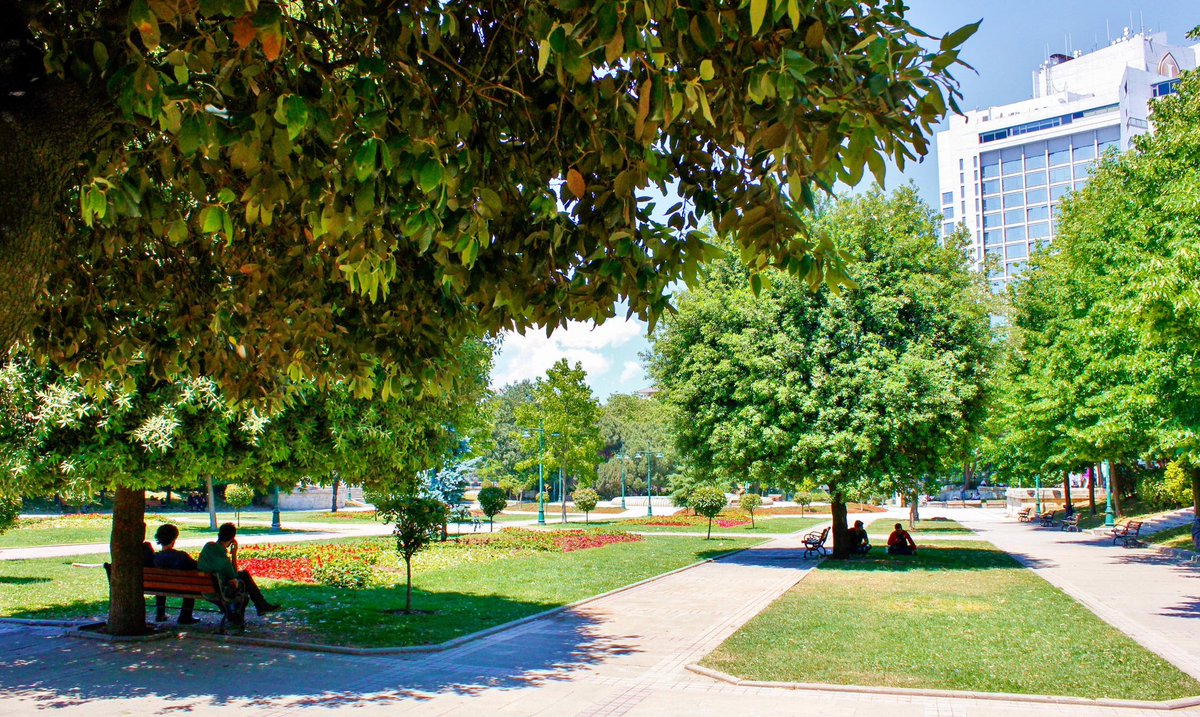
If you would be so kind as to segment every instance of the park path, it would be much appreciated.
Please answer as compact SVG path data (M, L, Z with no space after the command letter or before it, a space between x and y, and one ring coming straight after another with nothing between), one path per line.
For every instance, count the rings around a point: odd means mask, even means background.
M975 530L983 537L1083 604L1100 617L1193 677L1200 678L1200 566L1179 561L1152 549L1114 546L1110 537L1085 533L1065 533L1056 528L1041 528L1006 517L1001 513L967 508L937 511ZM1174 523L1164 519L1165 526Z
M798 536L791 536L652 581L440 653L403 656L353 656L239 646L195 640L170 640L121 646L65 637L56 629L0 625L0 715L39 715L49 708L64 715L165 715L186 711L190 717L225 715L324 717L329 714L458 716L503 715L602 717L785 715L871 717L995 717L1001 715L1143 715L1143 711L942 697L736 687L690 673L683 666L700 659L809 572L815 564L802 559Z

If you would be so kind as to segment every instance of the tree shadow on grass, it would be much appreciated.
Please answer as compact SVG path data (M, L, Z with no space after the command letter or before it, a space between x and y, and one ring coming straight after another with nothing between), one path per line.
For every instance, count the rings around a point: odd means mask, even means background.
M40 708L80 705L95 700L149 697L206 704L234 703L279 709L376 704L430 699L444 693L471 695L487 690L519 689L568 678L581 669L635 651L633 639L604 636L593 620L580 611L567 610L442 652L357 656L194 640L171 639L137 643L111 644L62 636L62 631L0 625L0 693L36 702ZM504 597L459 596L459 600L493 613L538 612L545 606L531 603L515 609ZM249 619L246 636L267 637L260 622ZM166 709L187 709L181 705Z
M1023 570L1026 566L1021 563L1026 559L1035 563L1042 562L1035 558L1021 557L1022 561L1002 551L971 545L924 544L919 546L916 554L911 556L888 555L885 548L876 546L868 556L843 560L827 560L821 564L821 570L834 570L864 572L949 571Z
M24 585L51 582L51 578L37 577L0 576L0 585Z

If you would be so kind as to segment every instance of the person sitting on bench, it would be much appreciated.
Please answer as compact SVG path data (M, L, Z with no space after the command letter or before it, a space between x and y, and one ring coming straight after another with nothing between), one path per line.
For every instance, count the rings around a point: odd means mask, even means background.
M179 533L178 528L172 524L163 524L156 530L155 540L161 548L154 556L153 567L171 570L198 570L198 565L195 559L185 552L174 549ZM190 625L200 622L193 615L195 600L190 598L184 598L177 622L181 625ZM156 622L166 621L166 596L156 596Z
M913 555L916 551L916 546L910 534L904 530L901 523L896 523L894 531L890 535L888 539L888 546L887 551L889 555Z
M216 574L220 580L236 597L231 602L236 612L229 616L234 624L244 624L245 596L254 603L259 617L281 609L280 605L269 603L263 595L248 572L237 568L237 556L236 525L226 522L219 527L217 541L207 543L201 551L197 569L203 572Z
M853 526L848 530L848 534L850 550L851 554L867 554L871 548L868 536L863 523L861 520L856 520Z

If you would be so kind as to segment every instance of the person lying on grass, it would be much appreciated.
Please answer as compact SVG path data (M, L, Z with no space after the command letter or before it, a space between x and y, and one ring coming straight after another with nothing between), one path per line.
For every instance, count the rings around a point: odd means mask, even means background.
M896 523L894 527L894 531L889 535L887 551L889 555L913 555L916 551L916 546L914 541L910 534L904 530L901 523Z
M230 621L236 625L244 625L244 614L247 598L254 603L258 615L262 616L281 609L281 605L269 603L255 583L249 572L237 570L237 558L238 544L236 540L236 525L226 522L219 527L217 541L207 543L201 551L198 563L198 569L203 572L217 574L222 583L232 595Z

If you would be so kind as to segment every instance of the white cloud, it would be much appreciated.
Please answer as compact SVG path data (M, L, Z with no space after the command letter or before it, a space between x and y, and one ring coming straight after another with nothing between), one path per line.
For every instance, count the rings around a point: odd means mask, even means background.
M636 380L642 380L644 377L644 371L642 365L635 361L624 361L623 368L619 380L624 383Z
M523 335L510 332L504 334L501 348L492 377L492 386L498 387L520 380L532 380L544 375L549 368L560 359L565 358L573 365L579 361L588 375L589 384L594 384L595 379L609 372L613 368L612 352L642 338L644 327L641 321L612 319L598 326L591 323L571 322L564 328L558 328L548 338L543 330L531 329ZM628 364L633 362L624 362L622 381L629 370Z

